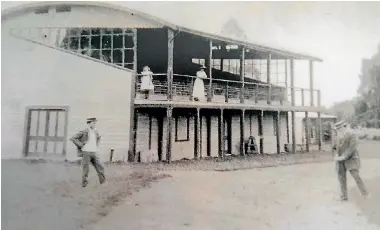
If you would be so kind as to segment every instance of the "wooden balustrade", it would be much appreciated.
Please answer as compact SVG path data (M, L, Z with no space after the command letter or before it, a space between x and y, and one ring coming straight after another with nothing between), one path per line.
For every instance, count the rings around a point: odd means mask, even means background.
M243 97L245 103L257 103L268 100L269 87L267 83L244 82L243 87L242 86L242 82L229 80L217 79L213 78L211 85L211 102L232 103L241 103ZM172 89L172 101L188 101L193 99L192 97L193 85L196 77L187 75L173 74ZM308 89L298 88L294 87L293 91L289 86L288 88L272 85L270 90L271 92L270 100L274 102L280 102L281 105L287 102L290 103L288 99L292 92L294 92L297 103L294 105L303 106L312 106L308 103L305 103L305 95L310 95L304 91L311 91ZM153 77L154 93L149 98L149 100L168 100L167 94L168 90L167 75L166 73L161 73L159 74L154 74ZM136 96L139 100L144 98L139 96L141 83L141 75L138 74L136 84ZM205 93L205 98L207 98L210 86L210 79L204 79ZM318 101L317 105L320 106L320 90L314 90L317 94ZM302 103L298 103L300 99Z

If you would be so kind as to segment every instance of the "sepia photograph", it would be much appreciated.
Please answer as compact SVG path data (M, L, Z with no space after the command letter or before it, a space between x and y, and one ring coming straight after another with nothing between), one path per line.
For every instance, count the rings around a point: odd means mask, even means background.
M329 230L380 230L380 1L67 1L1 1L1 230Z

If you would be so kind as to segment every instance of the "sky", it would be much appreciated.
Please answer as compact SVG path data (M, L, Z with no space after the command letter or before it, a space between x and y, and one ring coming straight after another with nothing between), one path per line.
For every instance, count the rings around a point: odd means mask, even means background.
M359 77L361 70L361 62L363 58L369 58L375 54L380 43L380 2L197 2L112 2L156 16L173 23L198 30L219 34L224 24L229 18L233 17L246 33L248 40L260 44L308 54L322 58L323 62L314 64L314 87L320 89L322 94L322 104L330 107L333 103L353 98L359 85ZM309 73L307 62L296 62L296 86L309 88ZM23 3L21 2L2 2L1 10Z

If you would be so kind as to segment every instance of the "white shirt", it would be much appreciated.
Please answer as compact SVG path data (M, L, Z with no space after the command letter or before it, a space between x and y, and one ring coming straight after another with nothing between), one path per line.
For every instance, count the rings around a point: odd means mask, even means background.
M197 78L206 79L207 79L207 73L206 75L205 71L201 70L199 72L198 70L196 74Z
M88 141L82 149L82 151L89 152L96 152L97 150L97 137L96 133L94 129L89 128L88 131Z

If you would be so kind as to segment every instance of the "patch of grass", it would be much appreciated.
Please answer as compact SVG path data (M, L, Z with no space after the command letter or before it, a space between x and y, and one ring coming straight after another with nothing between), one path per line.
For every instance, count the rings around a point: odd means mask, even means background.
M188 170L193 171L197 170L206 171L231 171L249 169L258 168L273 167L296 164L308 163L327 162L332 160L332 154L328 152L311 152L307 153L285 154L273 154L241 156L227 156L223 159L211 157L200 160L193 160L180 161L174 161L170 164L159 162L148 166L159 170Z
M40 158L36 159L25 159L25 162L29 164L34 164L44 163L48 162L44 159Z

